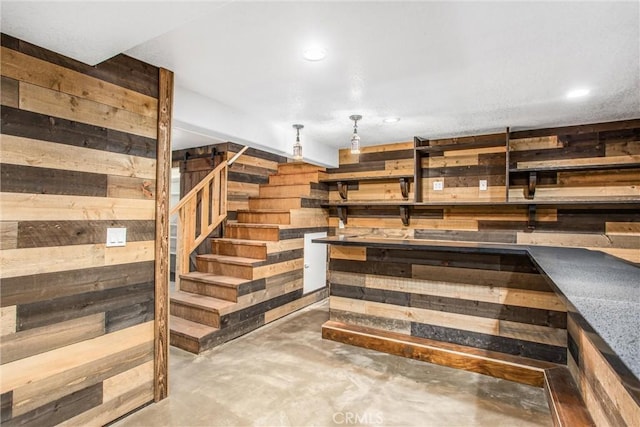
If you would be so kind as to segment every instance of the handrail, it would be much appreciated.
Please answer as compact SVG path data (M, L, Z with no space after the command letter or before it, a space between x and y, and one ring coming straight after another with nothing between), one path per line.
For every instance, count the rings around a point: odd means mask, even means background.
M227 187L228 161L223 161L181 199L179 203L171 210L170 215L178 214L177 226L176 269L175 279L176 283L176 289L180 289L180 274L189 273L190 255L227 217Z
M245 146L229 160L225 160L217 166L182 198L170 212L171 217L176 213L178 218L177 225L176 269L175 273L176 289L180 289L180 274L189 272L191 253L227 218L227 193L228 169L249 147Z

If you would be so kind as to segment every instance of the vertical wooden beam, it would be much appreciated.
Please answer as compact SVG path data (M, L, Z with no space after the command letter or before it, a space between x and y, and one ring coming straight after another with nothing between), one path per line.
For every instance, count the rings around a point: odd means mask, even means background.
M155 317L154 362L154 400L158 402L168 396L168 359L169 337L169 217L171 150L171 128L173 97L174 77L172 71L160 68L159 73L159 98L157 144L156 189L156 221L155 244Z
M506 133L505 142L506 146L505 159L505 201L509 202L509 197L510 175L510 128L506 126Z

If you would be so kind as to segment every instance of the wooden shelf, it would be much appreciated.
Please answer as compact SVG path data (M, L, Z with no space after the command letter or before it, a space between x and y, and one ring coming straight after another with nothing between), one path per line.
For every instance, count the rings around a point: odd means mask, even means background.
M640 163L618 163L614 164L597 164L583 165L561 166L538 167L532 168L510 168L508 172L512 173L544 172L567 171L596 170L626 169L631 168L640 168Z
M319 180L322 183L336 183L337 185L339 194L342 199L346 201L348 198L348 185L350 182L371 181L387 181L398 180L399 182L401 195L404 199L408 199L409 191L409 181L414 180L414 175L410 175L381 176L354 178L327 178Z
M503 146L498 144L497 144L495 140L493 141L482 141L474 142L466 144L451 144L445 145L425 146L415 147L415 151L426 153L434 153L448 151L466 150L482 148L496 147Z

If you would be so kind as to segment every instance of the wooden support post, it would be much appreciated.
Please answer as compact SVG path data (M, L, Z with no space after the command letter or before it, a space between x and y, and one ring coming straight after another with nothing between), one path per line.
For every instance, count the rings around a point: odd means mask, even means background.
M409 224L409 206L400 206L400 217L404 226L408 226Z
M339 194L342 199L343 200L347 200L348 192L348 182L340 181L337 182L337 187Z
M403 177L399 179L400 184L400 188L403 199L408 199L409 191L409 183L408 179Z
M347 224L347 207L345 206L338 206L337 209L338 216L341 221L345 224Z
M172 72L161 68L159 72L159 92L157 142L155 236L155 308L154 331L154 400L158 402L168 396L168 361L169 339L169 209L171 175L170 174L171 162L171 129L173 98L174 77Z

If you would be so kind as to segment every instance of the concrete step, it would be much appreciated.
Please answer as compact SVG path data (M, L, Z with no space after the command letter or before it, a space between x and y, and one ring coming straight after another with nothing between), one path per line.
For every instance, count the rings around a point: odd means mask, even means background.
M217 275L230 276L249 280L253 280L253 273L254 267L258 266L262 261L254 258L250 258L231 256L212 254L205 254L196 256L196 263L198 271Z
M326 172L316 171L311 172L291 174L283 174L273 175L269 176L269 184L278 185L306 184L313 182L316 183L320 182L321 179L325 179L329 176Z
M225 237L233 239L261 240L264 241L279 241L279 228L277 224L251 224L235 223L229 222L225 230Z
M267 245L267 241L241 239L221 238L212 239L212 253L221 255L234 256L266 260L268 251Z
M278 175L293 174L299 174L320 171L323 172L327 169L323 167L302 162L291 162L289 163L282 163L278 165Z
M190 321L217 328L220 328L220 310L228 310L236 303L229 301L220 299L191 293L182 291L175 291L171 294L170 303L170 314Z
M235 277L218 275L197 271L186 274L180 276L180 290L186 292L234 302L237 302L238 292L238 288L242 285L247 283L247 280Z
M242 209L237 211L237 223L278 224L287 225L291 223L291 215L289 210L267 209L252 209L246 210Z

